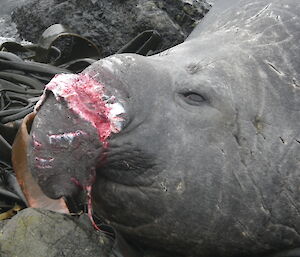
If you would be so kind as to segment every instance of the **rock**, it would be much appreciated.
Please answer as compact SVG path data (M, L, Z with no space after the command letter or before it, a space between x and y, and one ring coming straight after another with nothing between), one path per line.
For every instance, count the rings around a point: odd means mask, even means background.
M20 35L25 39L36 43L43 31L52 24L60 23L68 27L74 32L86 37L91 40L97 45L103 47L103 56L107 56L113 54L124 45L141 32L148 29L156 29L164 38L159 50L163 50L182 42L189 34L192 30L197 22L206 14L210 7L205 0L134 0L127 0L97 1L89 0L85 1L75 0L28 0L25 4L15 10L12 15L12 19L17 25Z
M8 220L1 220L0 223L0 232L5 225L6 225L7 221ZM1 253L1 252L0 251L0 253Z
M20 41L19 35L18 35L16 27L16 23L15 25L11 20L11 17L8 15L1 15L0 13L0 45L5 42L8 41Z
M89 227L77 219L70 216L45 210L27 208L19 213L6 223L0 231L0 256L5 257L9 257L13 256L20 257L39 257L43 256L52 257L64 256L81 257L87 256L88 257L108 257L112 247L112 241L107 237L99 233L95 233L91 225Z
M13 9L22 4L23 4L28 0L13 0L15 1L7 0L0 0L0 6L1 4L0 12L0 16L5 15L7 15L11 13Z

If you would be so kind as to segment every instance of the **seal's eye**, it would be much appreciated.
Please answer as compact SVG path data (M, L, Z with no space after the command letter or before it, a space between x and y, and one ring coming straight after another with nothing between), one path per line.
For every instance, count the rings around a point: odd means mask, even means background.
M208 100L204 96L196 92L184 92L180 94L183 99L186 103L190 105L199 106L206 102Z

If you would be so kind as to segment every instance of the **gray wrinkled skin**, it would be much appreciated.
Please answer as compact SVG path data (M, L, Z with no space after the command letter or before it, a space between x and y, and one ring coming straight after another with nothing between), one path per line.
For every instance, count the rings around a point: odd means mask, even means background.
M299 50L300 34L299 4L293 0L241 1L228 0L219 2L185 42L158 55L147 57L125 54L108 57L90 66L85 71L104 84L109 90L113 90L115 83L111 83L108 74L118 79L127 95L121 94L119 99L126 101L128 114L126 126L120 133L112 136L106 154L106 163L98 168L96 182L93 188L95 211L106 219L129 239L151 249L166 250L170 256L180 255L187 256L264 256L269 253L300 246L300 105ZM63 181L55 181L43 188L46 194L54 196L57 185L63 186Z

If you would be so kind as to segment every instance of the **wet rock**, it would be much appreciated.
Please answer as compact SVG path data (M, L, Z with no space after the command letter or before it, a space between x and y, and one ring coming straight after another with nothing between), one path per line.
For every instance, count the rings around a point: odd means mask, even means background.
M1 15L0 13L0 45L5 42L8 41L20 41L20 39L16 28L16 24L11 21L11 17L8 15Z
M75 218L70 216L45 210L27 208L19 213L6 223L0 230L0 256L5 257L9 257L13 256L20 257L38 257L42 256L53 257L63 256L82 257L86 256L91 257L107 257L111 251L112 241L107 237L94 231L91 225L89 226Z
M51 25L56 23L60 23L68 27L73 31L86 37L91 40L96 44L103 47L103 57L114 53L133 38L144 30L155 29L162 35L163 41L159 50L163 50L182 42L188 35L201 18L206 14L210 7L206 0L127 0L98 1L90 0L85 1L75 0L27 0L26 4L16 9L13 13L12 17L22 37L27 40L37 42L42 32Z

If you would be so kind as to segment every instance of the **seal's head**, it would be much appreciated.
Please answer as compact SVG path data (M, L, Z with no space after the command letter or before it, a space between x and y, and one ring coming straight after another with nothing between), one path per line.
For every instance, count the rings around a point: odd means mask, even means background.
M124 107L126 119L119 133L110 134L108 147L103 148L95 126L83 120L78 113L72 112L72 122L68 123L69 110L64 102L59 102L52 96L48 97L37 114L37 120L32 128L32 135L39 133L39 138L50 136L45 126L51 107L59 120L55 125L48 123L48 130L55 126L65 132L66 127L86 132L81 135L82 143L65 155L61 150L54 157L67 160L71 170L79 170L84 178L77 177L78 181L85 181L91 167L96 167L96 179L93 188L93 195L96 212L110 222L129 239L150 248L169 251L171 257L177 253L187 256L240 256L252 254L256 256L269 251L298 246L300 242L299 231L300 188L299 165L300 137L300 121L299 58L295 58L299 53L299 33L294 24L299 24L299 18L291 1L284 5L277 1L267 1L272 4L267 6L262 2L249 3L245 0L220 14L208 17L222 17L222 21L211 19L212 25L202 30L197 30L186 42L158 55L147 57L126 54L113 56L99 61L85 70L82 75L91 77L115 95L118 102ZM53 194L55 186L62 187L61 180L70 181L69 177L63 177L67 169L60 168L52 172L57 179L50 180L42 187L46 193ZM45 171L33 167L37 178ZM105 160L97 166L98 156L105 156ZM73 190L57 188L68 193ZM295 36L287 38L285 33ZM30 155L33 162L36 155Z

